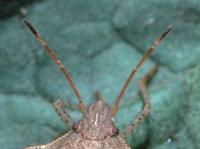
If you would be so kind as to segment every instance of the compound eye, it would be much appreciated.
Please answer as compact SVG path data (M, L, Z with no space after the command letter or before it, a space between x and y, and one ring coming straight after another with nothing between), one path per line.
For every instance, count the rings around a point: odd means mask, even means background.
M119 133L119 129L115 127L115 128L112 129L112 136L117 136Z
M74 124L72 128L72 131L73 129L76 133L78 130L78 124Z

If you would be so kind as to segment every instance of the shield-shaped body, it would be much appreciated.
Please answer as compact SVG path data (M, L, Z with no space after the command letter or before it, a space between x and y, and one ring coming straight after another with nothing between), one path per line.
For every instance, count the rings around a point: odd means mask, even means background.
M54 141L48 144L40 146L31 147L25 148L28 149L131 149L121 138L117 136L118 137L108 137L101 141L92 141L83 139L81 136L73 132L70 132L68 133Z
M78 123L74 125L74 130L71 131L54 141L48 144L40 146L31 147L25 148L28 149L130 149L130 148L119 136L119 132L117 128L115 126L111 116L111 108L101 100L97 100L96 102L88 106L81 119Z

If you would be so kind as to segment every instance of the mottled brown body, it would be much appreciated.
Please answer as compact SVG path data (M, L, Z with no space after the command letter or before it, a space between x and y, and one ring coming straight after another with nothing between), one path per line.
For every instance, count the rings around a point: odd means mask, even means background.
M101 141L92 141L83 139L81 136L76 133L69 132L60 138L46 145L31 147L25 148L28 149L131 149L122 139L117 136L118 137L108 137Z
M121 99L128 85L132 78L139 68L149 56L155 48L164 38L171 30L172 26L169 27L166 31L162 33L159 37L153 44L145 53L136 66L132 71L125 83L114 104L112 108L101 100L100 94L96 94L96 99L95 103L85 107L80 95L73 82L70 76L64 66L54 53L43 40L34 28L29 22L25 21L26 26L28 27L38 41L44 48L48 53L51 58L54 62L59 68L69 83L77 98L79 102L78 106L83 115L80 121L76 123L74 123L70 116L63 110L62 103L58 101L54 104L54 108L61 118L72 130L63 136L52 142L48 144L39 146L25 148L28 149L131 149L125 142L123 139L127 137L129 133L133 131L140 123L143 119L149 115L150 111L150 100L148 96L147 89L147 84L151 77L156 71L158 67L156 65L138 82L139 90L143 99L144 106L142 110L131 122L123 132L124 133L119 133L119 130L115 126L113 120L118 110Z
M26 148L27 149L130 149L126 143L119 136L119 132L117 128L115 126L113 121L111 117L111 108L101 100L97 100L97 101L89 106L88 107L84 113L82 119L76 124L74 126L73 130L69 132L63 136L52 142L46 145Z

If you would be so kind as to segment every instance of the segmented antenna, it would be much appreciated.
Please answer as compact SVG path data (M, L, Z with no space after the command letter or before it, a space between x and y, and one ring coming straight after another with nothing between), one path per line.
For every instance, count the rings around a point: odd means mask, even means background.
M48 46L40 36L37 32L35 28L27 21L25 20L24 22L25 24L35 37L36 39L48 53L50 57L59 68L63 74L65 78L66 78L70 85L77 98L79 102L79 107L81 112L85 111L84 110L84 105L81 98L79 93L69 74L67 70L52 50L52 49L48 47Z
M145 52L143 56L135 67L132 71L122 88L118 96L117 97L116 101L113 106L112 109L112 116L113 118L116 114L118 110L119 104L122 98L122 97L124 94L129 83L139 68L144 62L151 54L154 50L159 44L166 36L173 28L173 27L174 26L170 25L154 42L152 46Z

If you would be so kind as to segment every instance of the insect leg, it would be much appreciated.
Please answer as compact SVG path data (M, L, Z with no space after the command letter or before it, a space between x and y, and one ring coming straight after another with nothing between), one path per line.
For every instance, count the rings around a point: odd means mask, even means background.
M138 81L139 90L143 100L143 109L141 111L132 121L127 127L122 134L119 134L124 138L126 138L129 134L131 132L142 122L140 121L143 121L145 117L146 117L150 114L150 110L151 106L150 103L150 99L148 95L147 86L149 81L156 72L158 69L158 65L154 65L153 68L151 68L149 72L146 74L145 75L142 79Z
M78 112L79 108L79 105L71 103L72 102L62 101L64 100L60 100L58 101L62 103L62 107L65 108L67 108L73 110L77 110Z
M72 128L74 124L74 122L71 118L66 112L64 109L65 103L63 101L59 100L58 99L55 103L54 101L53 107L54 109L61 119L62 121L63 119L64 123L72 129Z

